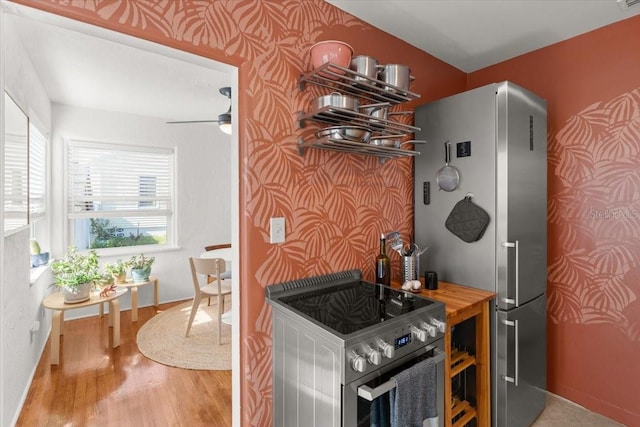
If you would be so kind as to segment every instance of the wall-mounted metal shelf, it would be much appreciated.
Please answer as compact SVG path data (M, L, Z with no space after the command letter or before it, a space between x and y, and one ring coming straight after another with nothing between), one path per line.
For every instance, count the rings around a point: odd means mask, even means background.
M387 159L411 157L421 154L416 151L398 148L371 145L367 143L357 142L327 138L321 139L314 139L306 141L302 139L298 139L298 154L303 155L306 149L311 148L350 153L378 157L383 164Z
M327 63L311 71L300 76L298 82L300 90L304 90L306 84L311 83L315 85L329 88L333 90L338 90L342 93L356 96L362 99L368 100L374 103L387 102L393 104L397 104L414 100L420 98L420 95L400 88L379 80L370 78L347 68L330 63Z
M348 124L368 127L375 133L381 135L392 135L412 133L420 130L421 128L401 123L390 119L377 118L372 120L371 116L361 113L335 107L325 106L318 110L310 113L300 112L298 116L299 127L303 128L305 120L312 120L317 122L328 123L333 125ZM400 113L391 112L390 115L396 115ZM401 114L412 114L412 112L404 112Z
M342 94L354 96L361 100L369 101L373 104L386 103L394 105L418 99L420 95L389 84L381 80L373 79L349 69L331 63L327 63L299 77L298 84L300 90L304 90L307 84L328 88L334 91L338 91ZM350 110L327 106L309 113L299 112L297 120L300 128L304 127L306 119L333 125L351 125L364 126L372 130L373 135L385 136L396 135L400 137L420 130L420 128L402 123L389 119L372 118L371 116ZM306 149L311 148L350 153L378 157L382 164L388 159L411 157L421 154L416 151L398 148L379 146L345 140L325 138L316 138L305 141L298 139L298 154L303 155ZM387 116L401 114L409 114L413 112L389 112Z

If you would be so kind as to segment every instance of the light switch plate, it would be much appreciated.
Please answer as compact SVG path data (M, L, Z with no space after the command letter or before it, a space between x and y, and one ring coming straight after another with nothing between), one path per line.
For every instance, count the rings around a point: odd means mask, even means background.
M285 243L285 218L281 217L275 217L270 219L270 244L281 243Z

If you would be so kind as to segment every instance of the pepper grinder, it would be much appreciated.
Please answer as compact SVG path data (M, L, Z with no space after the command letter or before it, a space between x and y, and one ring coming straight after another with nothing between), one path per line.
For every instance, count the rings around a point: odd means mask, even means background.
M438 280L437 273L434 271L425 271L425 288L429 290L437 290L438 288Z

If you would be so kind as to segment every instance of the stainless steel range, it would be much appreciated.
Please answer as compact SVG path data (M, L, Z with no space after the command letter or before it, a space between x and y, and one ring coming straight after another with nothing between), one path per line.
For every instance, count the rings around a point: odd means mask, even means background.
M421 297L415 294L363 281L359 269L266 286L266 296L273 309L273 382L274 426L283 427L371 426L379 424L378 416L389 417L389 393L396 387L392 377L426 359L432 359L437 365L437 410L440 415L438 424L443 426L444 378L444 354L445 308L443 303ZM379 425L389 425L387 420Z

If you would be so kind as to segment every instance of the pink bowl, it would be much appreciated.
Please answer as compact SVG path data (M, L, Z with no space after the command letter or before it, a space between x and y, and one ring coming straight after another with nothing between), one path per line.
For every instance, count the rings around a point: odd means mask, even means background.
M310 48L310 52L312 63L314 69L318 68L328 62L348 69L353 52L353 50L351 46L343 42L334 40L325 40L317 43ZM344 73L340 70L335 70L339 75Z

